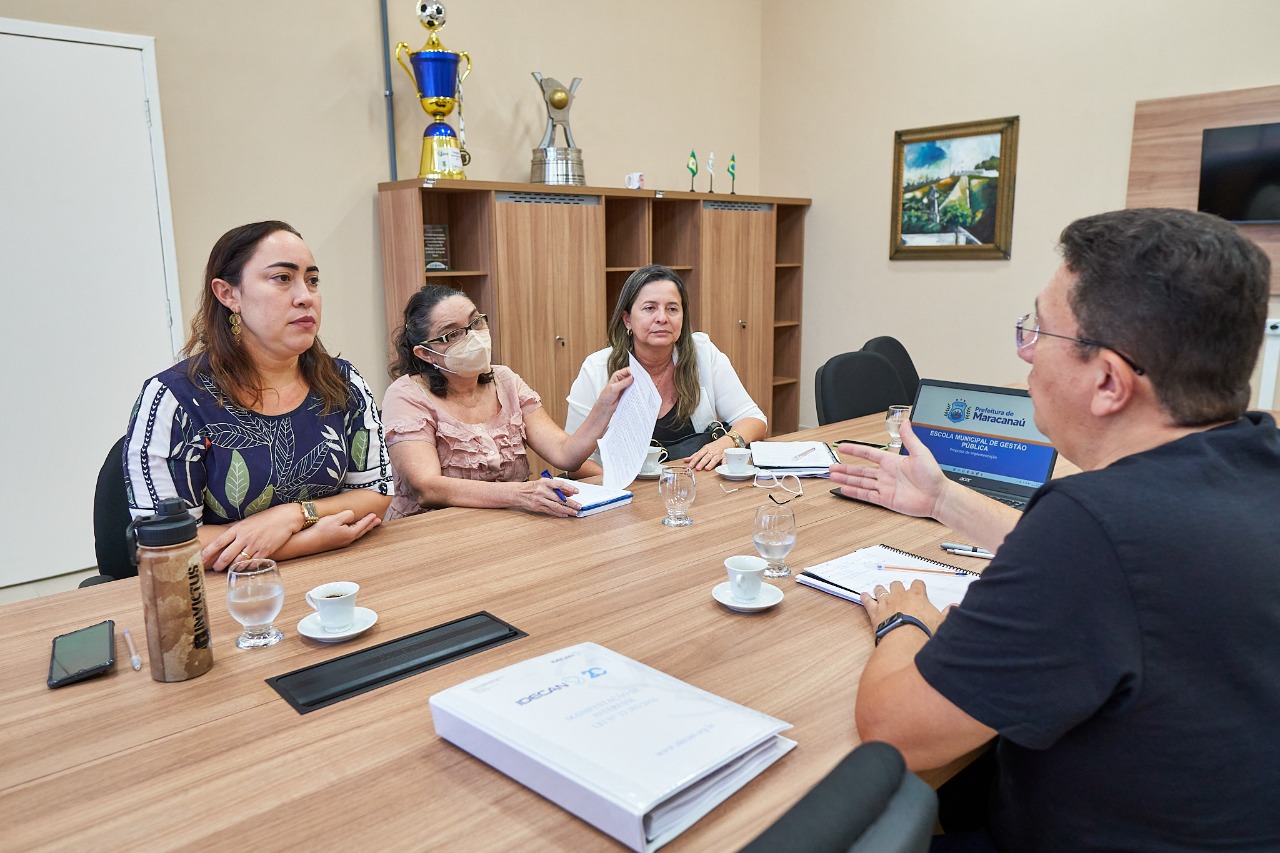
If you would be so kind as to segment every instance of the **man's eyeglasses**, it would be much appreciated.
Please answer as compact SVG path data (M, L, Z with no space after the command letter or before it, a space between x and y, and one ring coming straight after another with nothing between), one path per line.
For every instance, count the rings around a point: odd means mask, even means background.
M1080 338L1045 332L1040 329L1038 318L1033 312L1018 318L1015 335L1016 345L1020 349L1034 345L1040 335L1054 337L1108 350L1114 353L1122 360L1139 376L1144 375L1146 371L1126 355L1113 347L1096 340Z
M454 329L439 336L425 340L420 345L425 346L429 344L438 344L449 346L461 340L472 330L488 330L487 314L479 314L466 325Z

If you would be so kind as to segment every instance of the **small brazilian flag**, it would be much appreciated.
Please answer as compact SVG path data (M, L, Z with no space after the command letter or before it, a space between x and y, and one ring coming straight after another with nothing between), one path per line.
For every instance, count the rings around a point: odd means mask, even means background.
M688 171L695 177L698 172L698 164L695 151L691 150L687 166Z
M732 178L734 178L736 174L736 155L731 155L730 161L727 170L728 175Z

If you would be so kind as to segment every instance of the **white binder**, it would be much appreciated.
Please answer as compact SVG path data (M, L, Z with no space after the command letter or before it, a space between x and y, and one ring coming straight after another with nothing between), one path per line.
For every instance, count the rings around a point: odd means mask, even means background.
M436 733L637 851L656 851L797 745L780 734L789 724L711 694L596 644L585 643L528 660L445 690L429 698Z

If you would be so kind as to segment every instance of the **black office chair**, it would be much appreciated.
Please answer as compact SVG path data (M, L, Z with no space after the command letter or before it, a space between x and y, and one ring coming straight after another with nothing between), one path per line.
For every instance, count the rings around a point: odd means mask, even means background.
M818 424L822 425L885 411L891 405L912 403L912 396L906 391L893 366L885 357L871 352L855 351L834 356L818 369L815 378L815 390Z
M938 812L937 794L916 775L907 771L901 754L890 743L874 742L858 746L771 826L742 849L741 853L912 853L928 851Z
M886 358L893 366L897 372L904 388L912 399L904 401L909 404L913 402L919 383L919 375L909 354L901 342L890 336L881 336L869 340L861 347L862 351L878 353Z
M137 575L137 568L132 563L125 531L131 521L123 472L123 450L125 438L121 437L107 454L98 475L94 499L93 522L97 563L99 574L85 579L79 586L83 587Z

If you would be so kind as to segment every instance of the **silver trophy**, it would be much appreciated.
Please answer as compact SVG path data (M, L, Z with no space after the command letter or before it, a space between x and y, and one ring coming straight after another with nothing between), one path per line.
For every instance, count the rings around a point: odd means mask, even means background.
M584 186L586 182L581 151L575 145L569 122L569 109L582 78L575 78L567 90L557 79L544 77L538 72L531 72L541 88L548 115L546 128L538 148L533 149L530 182L557 185ZM563 129L567 147L555 147L555 130L557 126Z

